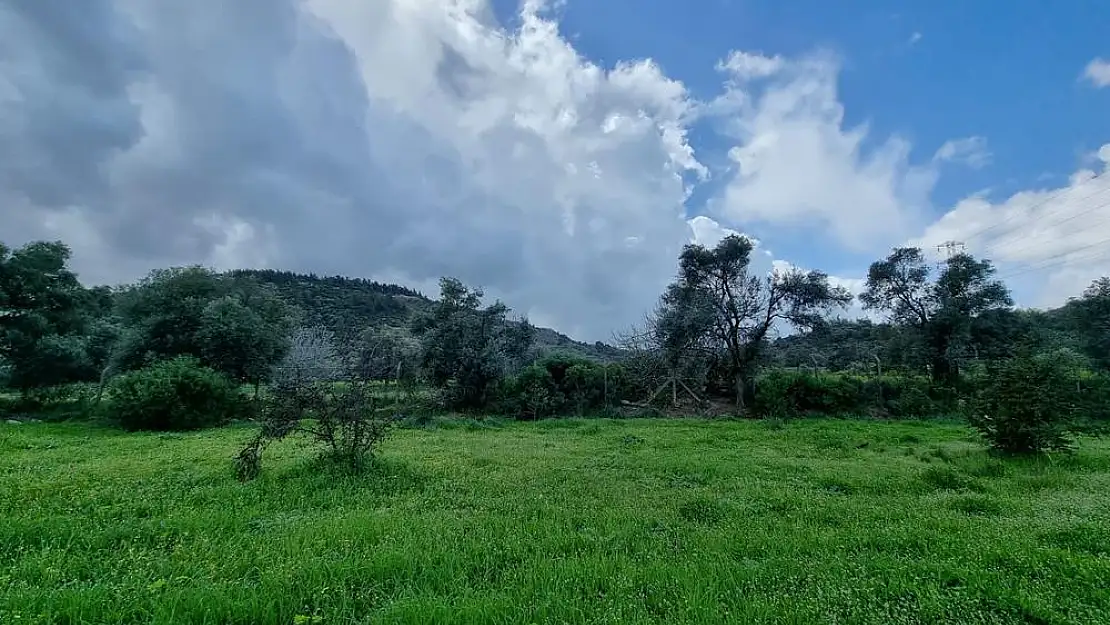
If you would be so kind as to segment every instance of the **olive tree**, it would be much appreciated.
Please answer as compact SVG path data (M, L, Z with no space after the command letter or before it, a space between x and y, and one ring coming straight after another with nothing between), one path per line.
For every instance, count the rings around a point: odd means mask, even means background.
M950 257L936 275L919 248L906 247L896 249L886 258L872 264L869 269L865 292L859 296L865 308L888 312L892 322L916 333L925 349L934 381L951 384L959 377L958 353L961 347L969 342L974 320L989 311L1008 309L1012 304L1008 289L1002 282L993 278L996 270L989 260L978 260L968 254L957 254Z
M680 256L678 277L668 288L651 323L659 345L673 358L699 351L717 359L730 385L738 410L750 407L754 399L754 382L761 356L768 338L782 325L805 330L816 326L834 309L850 302L853 296L843 288L831 285L827 275L818 271L804 271L792 268L761 275L750 270L753 243L745 237L733 235L722 239L713 249L694 243L685 246Z
M496 383L513 368L521 364L533 341L534 329L526 319L515 321L507 318L509 308L499 301L482 308L483 292L479 289L471 289L453 277L440 280L441 296L428 313L416 321L413 328L420 337L422 349L422 366L426 376L435 385L448 389L447 400L454 407L468 409L482 408L491 401Z

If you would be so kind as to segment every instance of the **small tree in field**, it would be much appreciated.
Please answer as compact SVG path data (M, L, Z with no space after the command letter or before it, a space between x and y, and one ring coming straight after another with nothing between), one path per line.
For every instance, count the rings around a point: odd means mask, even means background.
M969 420L995 450L1012 454L1027 454L1048 451L1065 451L1071 447L1071 435L1075 427L1075 379L1074 370L1067 361L1054 354L1034 358L1018 357L1000 363L989 372L986 383L975 403Z
M304 434L325 447L327 455L357 472L373 461L376 450L402 418L394 405L386 405L376 381L359 374L356 350L339 350L331 334L318 328L294 332L290 350L274 372L271 389L262 406L260 431L239 454L236 465L241 480L253 479L260 472L262 451L270 442L283 439L295 433Z

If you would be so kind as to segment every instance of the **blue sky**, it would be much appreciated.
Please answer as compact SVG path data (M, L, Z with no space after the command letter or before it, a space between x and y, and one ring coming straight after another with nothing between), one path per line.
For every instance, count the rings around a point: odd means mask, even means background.
M988 140L993 162L983 169L947 168L932 193L937 217L966 195L986 189L996 198L1025 189L1064 183L1086 157L1110 139L1110 92L1093 90L1078 77L1093 58L1110 56L1110 3L1081 2L1062 10L1035 0L1018 0L1002 6L985 2L890 2L798 0L707 0L703 2L614 0L591 2L570 0L559 11L561 28L580 53L606 66L627 58L651 57L670 75L681 77L695 95L710 97L720 89L720 78L713 65L731 50L739 48L769 55L804 56L818 50L830 50L840 58L839 97L845 108L845 125L869 124L873 137L902 136L913 142L912 160L927 161L948 138L978 136ZM796 254L798 262L850 266L860 259L811 252L786 240L779 243ZM501 18L512 24L517 4L506 0L497 4ZM721 148L711 137L697 144L704 154ZM699 212L698 202L713 186L708 185L690 204L691 212Z
M639 321L674 274L677 254L691 240L710 245L731 231L759 240L754 272L790 265L823 270L858 293L869 264L900 244L933 248L951 238L995 262L1022 306L1057 306L1110 268L1110 6L1104 2L888 2L793 0L270 0L266 2L83 0L78 9L45 0L0 4L0 230L8 244L59 238L71 244L78 273L89 283L126 283L157 267L200 263L218 268L265 267L359 276L402 283L432 294L445 273L479 286L537 322L587 340L605 339Z

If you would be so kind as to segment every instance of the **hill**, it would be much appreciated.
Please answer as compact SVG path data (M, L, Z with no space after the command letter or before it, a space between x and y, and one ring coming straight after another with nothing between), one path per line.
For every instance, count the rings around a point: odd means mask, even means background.
M402 286L358 278L339 276L323 276L268 269L250 269L227 272L234 277L246 277L271 286L287 301L298 308L304 316L303 323L325 327L335 332L343 334L371 327L391 326L406 331L415 317L433 304L434 300L415 290ZM614 360L622 353L618 348L599 342L591 344L577 341L551 328L536 328L535 345L542 351L563 351L598 360Z

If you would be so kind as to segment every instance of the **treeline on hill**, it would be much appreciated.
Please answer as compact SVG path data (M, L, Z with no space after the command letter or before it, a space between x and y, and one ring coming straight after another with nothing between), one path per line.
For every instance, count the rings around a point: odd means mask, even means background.
M119 288L85 288L69 268L70 251L62 242L35 242L13 250L0 244L0 383L14 392L5 399L8 413L104 414L129 429L192 429L246 417L261 420L262 430L241 457L243 474L252 475L265 445L295 432L307 433L354 463L368 456L397 420L440 411L470 412L533 419L567 415L703 414L789 418L811 414L898 417L964 416L997 447L1015 452L1067 447L1068 437L1103 422L1110 393L1110 279L1101 279L1059 310L1016 310L990 262L959 253L935 271L917 248L900 248L871 265L861 303L888 318L882 323L833 318L853 297L818 271L786 270L763 276L750 271L751 242L733 235L712 248L689 244L681 253L678 272L644 325L623 336L620 347L581 344L509 316L509 308L452 278L444 278L436 301L408 288L362 280L257 269L218 273L197 266L156 270L139 282Z
M433 301L421 293L406 287L362 279L337 276L320 277L314 274L302 274L286 271L256 270L236 270L226 273L230 277L250 280L273 287L276 293L300 312L302 326L323 328L339 335L347 335L373 327L391 327L395 333L408 333L413 320L427 313ZM577 354L591 359L611 361L619 359L621 352L616 347L599 342L588 344L575 341L564 335L547 328L535 328L534 341L538 347L547 351L556 350Z

